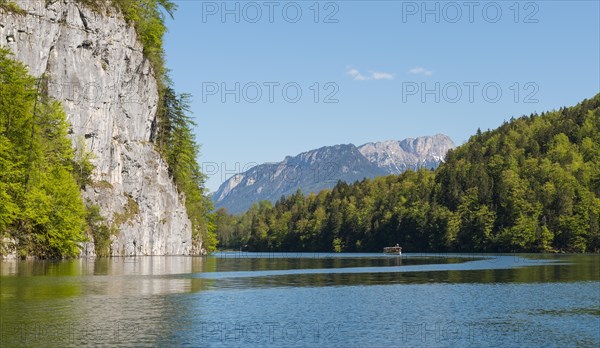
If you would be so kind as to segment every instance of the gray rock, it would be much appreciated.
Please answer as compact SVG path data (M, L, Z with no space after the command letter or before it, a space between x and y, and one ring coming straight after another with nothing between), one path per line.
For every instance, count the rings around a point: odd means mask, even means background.
M442 134L438 134L433 136L425 136L414 138L410 138L399 141L384 141L364 144L357 149L370 161L390 174L400 174L408 169L427 168L436 168L443 161L448 150L455 148L453 141L447 136Z
M50 96L62 102L72 129L70 136L74 146L83 143L94 155L93 163L96 167L93 176L97 184L86 188L82 196L101 206L101 213L110 223L120 214L128 218L118 226L120 232L112 238L111 255L179 255L192 253L191 224L184 207L184 197L180 196L168 174L167 167L150 140L152 124L156 116L158 101L157 83L151 66L143 54L143 49L132 26L127 25L120 13L99 14L72 0L60 0L48 4L44 1L15 0L17 4L29 13L23 16L0 12L0 46L8 47L18 59L27 65L32 75L38 77L44 75L48 78L48 89ZM87 255L91 257L93 249L87 245Z
M358 147L352 144L328 146L302 153L294 157L287 156L282 162L257 165L242 173L237 174L226 180L212 196L216 208L226 208L228 212L236 214L246 211L253 203L263 200L274 202L281 197L293 194L299 187L305 195L311 192L315 193L335 186L339 180L349 183L368 178L401 173L409 169L426 168L436 168L443 161L448 150L455 147L451 139L443 134L432 136L426 136L398 141L388 141L368 143Z

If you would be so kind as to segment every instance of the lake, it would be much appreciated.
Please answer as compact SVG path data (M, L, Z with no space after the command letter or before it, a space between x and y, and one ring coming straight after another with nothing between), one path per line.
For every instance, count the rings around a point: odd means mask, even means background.
M271 253L224 252L205 257L180 257L176 256L84 259L63 261L4 261L0 263L0 346L167 346L322 347L381 347L385 346L410 347L482 346L503 347L541 346L547 347L600 347L600 255L405 254L401 256L377 254Z

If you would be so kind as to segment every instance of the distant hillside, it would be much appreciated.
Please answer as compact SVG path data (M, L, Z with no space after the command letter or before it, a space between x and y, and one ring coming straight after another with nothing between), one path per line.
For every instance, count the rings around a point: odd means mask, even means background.
M216 208L224 207L231 213L240 213L246 211L253 203L263 200L274 202L283 196L288 196L295 193L299 187L304 193L317 192L332 187L340 180L349 183L368 178L400 173L408 169L425 168L437 168L448 150L454 148L454 144L449 137L440 134L433 136L427 136L399 141L391 141L368 143L358 147L352 144L329 146L305 152L293 157L288 156L282 162L261 164L234 176L224 182L212 197Z
M506 122L497 129L484 132L479 131L465 144L448 152L444 163L434 172L427 170L409 171L352 184L340 183L333 188L315 195L295 194L273 205L264 202L254 206L244 215L235 217L217 213L217 232L222 246L236 246L248 244L252 251L381 251L383 247L400 243L405 251L520 252L600 252L600 94L575 106L545 113L526 116Z

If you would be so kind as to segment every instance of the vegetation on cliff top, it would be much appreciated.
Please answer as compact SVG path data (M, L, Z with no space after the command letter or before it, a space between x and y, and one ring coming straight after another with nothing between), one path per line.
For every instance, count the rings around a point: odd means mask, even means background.
M223 246L233 248L249 243L250 250L305 251L380 251L382 247L399 243L408 251L538 252L564 251L575 252L600 252L600 94L573 107L514 119L495 130L477 133L465 144L447 154L446 161L435 172L426 170L410 171L398 176L390 176L348 184L341 182L331 190L304 197L301 192L280 200L273 206L267 202L261 202L241 216L231 216L222 210L217 212L217 232Z

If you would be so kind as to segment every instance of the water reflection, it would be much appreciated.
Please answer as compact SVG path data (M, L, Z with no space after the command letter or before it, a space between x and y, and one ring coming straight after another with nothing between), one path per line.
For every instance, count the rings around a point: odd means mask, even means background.
M178 274L189 274L205 272L215 267L216 260L202 257L136 257L134 258L106 258L59 261L20 261L2 262L0 265L2 273L2 291L0 299L57 298L76 296L83 293L97 295L121 296L136 295L157 295L175 293L182 293L199 290L198 285L205 282L190 279L173 277Z
M23 261L1 262L0 267L0 340L2 347L21 346L72 346L102 344L107 345L120 344L137 345L153 341L152 336L161 332L161 318L174 311L179 313L184 309L167 302L168 297L175 294L195 292L208 287L211 281L176 277L174 275L202 272L215 267L215 261L207 258L181 257L136 257L87 260L51 261Z
M462 328L500 328L508 333L515 344L513 332L520 332L532 322L543 329L546 336L554 330L561 333L556 342L582 344L599 343L592 328L600 322L599 292L589 289L598 289L600 278L600 255L450 255L428 254L393 256L374 254L238 254L226 253L207 257L146 257L59 261L22 261L0 262L0 342L2 347L35 346L121 345L125 346L174 345L252 345L342 345L419 345L423 341L398 341L398 330L420 330L422 322L430 329L441 322L450 325L458 322ZM301 341L288 339L285 329L299 324L305 336ZM276 330L289 340L272 341L268 330ZM489 343L484 335L482 340L448 342L480 345ZM342 337L327 334L332 327L344 331ZM260 326L260 341L249 335ZM536 337L541 345L549 343L544 338ZM323 341L327 335L339 341ZM524 333L520 339L528 339L532 335Z
M379 254L301 254L220 253L209 257L140 257L84 259L63 261L12 261L0 263L2 284L0 300L18 299L67 298L87 294L112 296L146 296L195 292L210 289L224 288L333 286L350 285L430 283L477 283L594 281L600 279L600 257L583 255L496 255L426 254L395 256L383 256Z

